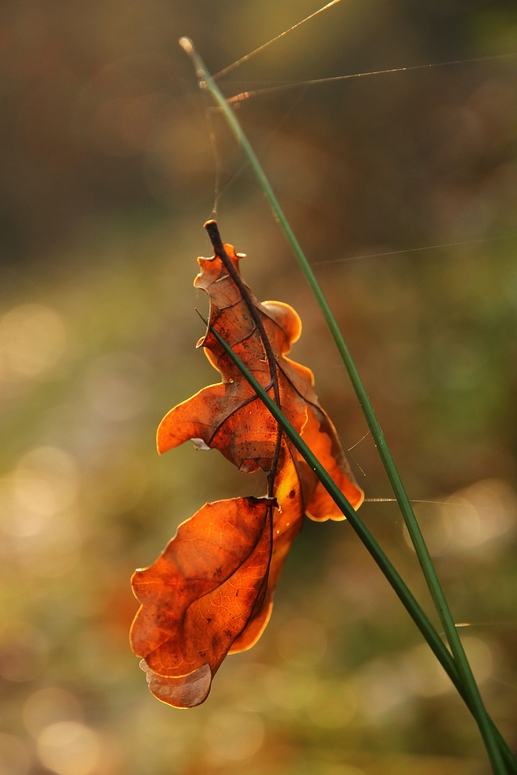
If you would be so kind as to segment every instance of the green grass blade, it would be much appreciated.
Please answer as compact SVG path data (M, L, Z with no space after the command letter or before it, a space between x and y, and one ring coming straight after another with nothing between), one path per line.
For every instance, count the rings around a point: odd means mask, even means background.
M464 689L456 664L441 639L438 633L413 595L372 534L337 486L280 409L231 348L212 326L210 330L274 417L290 440L310 466L347 519L385 576L462 697L472 712L471 701ZM493 721L489 719L490 728L507 766L500 771L517 774L517 761ZM198 313L207 326L206 319Z
M469 706L476 719L495 774L504 775L506 771L489 716L486 711L452 616L415 516L371 403L337 323L297 239L289 224L253 149L243 132L234 114L195 50L190 40L183 38L179 41L186 52L192 57L201 86L208 89L216 101L249 161L269 202L275 217L283 231L321 309L345 365L398 502L410 536L456 663L463 687L469 699Z

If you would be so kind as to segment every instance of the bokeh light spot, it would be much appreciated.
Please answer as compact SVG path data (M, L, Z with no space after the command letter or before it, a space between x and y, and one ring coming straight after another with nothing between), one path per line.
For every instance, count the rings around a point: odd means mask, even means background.
M14 478L10 475L0 480L0 526L4 533L13 536L23 537L37 534L51 518L47 515L35 512L21 505L16 497L14 490Z
M53 367L62 356L66 343L66 335L64 323L59 315L49 307L38 304L23 304L14 308L0 319L0 377L11 382L38 377Z
M37 513L44 515L49 515L57 513L71 506L76 499L78 483L78 473L76 464L70 455L55 447L40 447L33 450L23 457L14 472L14 488L17 499L21 505Z
M41 761L45 766L61 775L88 775L95 767L100 757L100 746L97 735L91 729L80 723L73 721L61 721L46 726L38 736L38 753Z
M492 676L494 669L494 661L491 650L487 644L479 638L469 637L462 638L463 645L477 682L481 685Z
M487 479L478 482L454 494L444 508L444 516L445 528L452 543L458 547L473 548L484 545L488 541L504 536L515 524L517 513L517 498L514 492L505 482L495 479Z
M450 552L474 550L490 541L496 542L515 527L517 514L517 497L513 489L503 481L496 479L485 479L458 491L443 501L415 504L415 513L424 534L430 553L434 556ZM403 531L405 541L412 551L415 551L405 525Z
M434 557L443 554L446 550L450 540L448 535L444 528L443 516L443 504L437 503L417 503L414 507L414 512L425 538L426 543L430 554ZM414 552L414 547L406 525L404 523L403 530L404 539L410 550Z

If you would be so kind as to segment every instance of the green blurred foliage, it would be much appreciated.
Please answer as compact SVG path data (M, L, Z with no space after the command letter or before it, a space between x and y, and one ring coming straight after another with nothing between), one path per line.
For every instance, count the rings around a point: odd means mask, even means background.
M0 311L1 478L0 483L0 682L0 772L4 775L80 775L236 773L251 775L479 774L487 768L477 730L394 595L346 523L307 524L289 556L267 632L253 651L227 659L203 708L179 712L152 699L128 645L127 630L137 607L128 587L132 570L152 562L178 526L208 500L263 492L263 479L241 475L219 456L185 447L157 458L154 431L164 412L216 377L194 344L203 331L193 307L207 308L205 298L191 288L197 255L211 253L202 226L213 206L215 173L205 101L177 38L189 35L214 73L317 9L311 2L112 0L78 3L3 0L0 15L2 301ZM508 57L295 88L256 96L240 103L239 113L340 321L421 520L456 620L472 625L462 631L489 710L514 745L517 723L516 411L516 130L517 102L515 59ZM227 96L286 82L517 52L517 15L508 2L351 2L340 3L220 80ZM294 357L314 369L321 401L333 417L367 499L392 497L365 425L323 321L253 180L219 115L210 113L222 178L218 216L223 238L248 254L243 273L258 297L293 303L305 323ZM376 502L363 505L362 515L428 609L428 598L394 503Z

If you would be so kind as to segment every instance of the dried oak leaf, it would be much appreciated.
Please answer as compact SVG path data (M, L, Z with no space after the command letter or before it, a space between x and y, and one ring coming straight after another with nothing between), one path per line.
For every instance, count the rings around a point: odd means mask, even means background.
M132 580L133 592L142 605L132 625L130 637L133 651L143 659L141 666L146 672L150 689L160 700L178 707L192 707L204 701L209 693L212 678L232 645L245 627L257 606L261 606L266 589L271 552L271 499L247 497L207 503L191 518L183 523L158 559L150 567L135 571Z
M286 555L301 527L305 512L315 520L344 518L313 472L284 436L275 470L273 499L240 498L207 504L182 525L161 556L147 569L136 571L132 579L134 593L142 605L132 626L131 643L146 673L150 689L159 699L177 707L192 707L206 700L213 676L227 653L235 653L249 648L258 640L271 614L272 598ZM221 383L209 386L171 410L158 427L157 446L160 454L190 439L200 448L216 448L243 471L272 470L279 432L277 424L211 332L212 326L229 344L270 395L274 396L270 365L260 333L249 308L219 256L198 259L201 270L194 283L208 293L210 300L210 319L207 333L198 343L222 377ZM354 507L360 506L364 495L353 479L334 427L317 400L312 371L286 357L301 331L299 315L287 304L269 301L262 303L251 297L273 351L282 410ZM230 244L223 247L237 270L240 257Z
M201 269L193 285L206 290L210 300L209 329L196 346L203 347L210 362L221 374L222 382L207 387L174 408L164 417L158 429L157 440L158 451L162 453L190 439L200 447L216 448L243 471L271 470L278 432L277 424L241 373L210 331L212 326L230 346L269 394L273 396L269 364L260 333L239 290L219 257L197 259ZM248 289L272 347L275 358L282 411L341 488L354 508L358 508L364 497L349 468L334 427L319 403L314 390L314 378L311 370L285 357L301 334L301 321L294 309L285 303L272 301L258 302ZM304 499L308 514L316 520L344 518L312 472L306 472L303 478L307 490L314 489L314 498L307 493ZM226 253L238 271L241 254L236 254L232 245L224 244ZM301 457L297 455L300 469L304 467Z
M159 700L177 707L193 707L203 702L208 695L213 677L227 653L236 653L250 648L259 638L268 622L272 608L272 597L284 561L292 542L302 527L303 505L297 470L288 448L284 444L275 492L285 503L281 511L275 499L237 498L207 504L182 525L159 558L148 568L135 571L132 580L133 592L142 605L132 625L130 637L132 650L142 658L141 667L146 672L149 689Z

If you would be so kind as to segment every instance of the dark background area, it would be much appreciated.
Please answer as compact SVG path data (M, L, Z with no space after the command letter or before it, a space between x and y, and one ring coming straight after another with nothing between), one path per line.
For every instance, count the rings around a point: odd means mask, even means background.
M126 634L137 607L128 583L132 571L153 561L180 524L208 500L264 492L262 477L239 475L223 457L184 447L157 458L154 431L168 409L217 377L195 344L203 329L193 307L207 308L204 296L192 288L197 256L212 253L202 227L214 204L215 165L209 125L213 125L222 189L217 215L223 238L248 255L242 271L258 298L288 301L301 315L305 329L292 357L313 369L321 402L333 418L358 480L370 499L393 497L325 323L224 121L198 87L191 63L176 41L191 36L211 72L217 72L317 9L305 0L218 2L4 0L0 12L0 218L2 291L0 313L0 556L0 683L0 774L5 775L86 775L232 773L251 775L472 775L488 771L478 731L388 585L346 523L307 524L293 547L276 595L273 617L257 647L225 661L205 706L188 712L174 710L151 698ZM471 625L461 630L488 708L510 742L517 743L516 385L517 231L516 118L517 11L514 3L343 1L219 80L227 96L291 82L294 88L260 94L239 104L238 114L332 305L366 385L422 525L456 620ZM433 613L395 503L370 501L360 512L429 612ZM312 85L301 82L346 74L474 59L449 65Z

